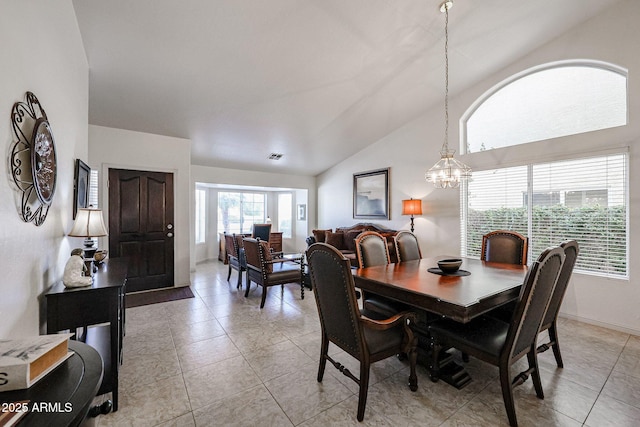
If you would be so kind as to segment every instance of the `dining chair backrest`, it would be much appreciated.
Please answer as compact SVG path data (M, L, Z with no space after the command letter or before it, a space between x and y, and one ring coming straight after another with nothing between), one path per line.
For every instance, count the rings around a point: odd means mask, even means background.
M252 235L251 237L260 239L267 242L269 241L272 224L268 223L264 224L253 224Z
M225 245L225 249L228 255L235 258L238 258L238 253L236 249L236 245L234 242L234 235L226 233L224 233Z
M560 247L564 250L565 256L565 260L559 275L557 282L541 327L542 330L547 329L556 319L565 293L569 283L579 252L579 246L576 240L572 240L561 243Z
M324 332L331 341L340 343L344 350L353 356L359 359L363 351L362 333L359 319L360 315L356 296L354 280L350 270L350 262L335 247L322 243L316 243L309 247L307 254L310 275L322 328Z
M545 249L529 269L521 293L521 297L516 306L513 318L507 336L504 349L508 354L503 353L503 356L513 359L531 351L531 347L535 344L540 327L565 258L564 250L560 247Z
M402 230L398 232L394 237L394 243L396 250L396 254L398 262L414 260L417 260L422 258L420 247L416 236L411 232Z
M356 254L360 268L381 265L385 265L390 263L390 258L386 238L377 232L371 231L365 231L360 233L355 240Z
M506 230L498 230L485 234L482 239L481 258L484 261L523 265L527 265L528 245L528 238L517 232Z
M270 253L268 247L268 243L264 241L252 238L243 238L243 245L245 253L245 259L248 267L261 271L265 270L265 273L270 273L272 270L272 264L264 264L268 261L270 261Z

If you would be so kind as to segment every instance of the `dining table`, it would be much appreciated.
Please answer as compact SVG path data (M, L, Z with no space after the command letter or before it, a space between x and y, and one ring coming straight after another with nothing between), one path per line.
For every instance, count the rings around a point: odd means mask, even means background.
M459 270L454 273L448 274L439 270L437 262L442 259L459 258L444 255L415 260L356 269L353 273L355 286L365 291L389 298L415 308L423 314L414 328L419 338L419 357L429 369L430 359L430 339L428 335L428 322L443 316L462 323L467 323L473 319L511 301L517 300L528 270L527 266L490 262L462 256L462 263ZM440 367L442 379L458 388L464 387L471 379L464 369L449 358L441 360Z

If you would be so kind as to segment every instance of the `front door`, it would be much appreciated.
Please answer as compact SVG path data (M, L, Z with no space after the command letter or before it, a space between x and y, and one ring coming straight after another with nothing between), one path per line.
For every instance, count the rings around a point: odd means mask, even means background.
M169 173L115 169L109 169L109 245L110 257L128 257L127 292L132 292L174 286L174 245L173 241L174 231L173 174Z

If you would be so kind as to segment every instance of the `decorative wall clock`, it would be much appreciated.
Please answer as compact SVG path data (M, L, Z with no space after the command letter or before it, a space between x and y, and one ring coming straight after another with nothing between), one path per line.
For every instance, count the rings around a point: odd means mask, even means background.
M46 219L56 188L57 166L54 137L45 112L37 98L33 93L27 92L25 96L25 102L16 102L13 107L11 115L13 132L16 139L11 151L10 166L13 180L21 194L20 199L20 216L26 222L32 222L37 226L41 225Z

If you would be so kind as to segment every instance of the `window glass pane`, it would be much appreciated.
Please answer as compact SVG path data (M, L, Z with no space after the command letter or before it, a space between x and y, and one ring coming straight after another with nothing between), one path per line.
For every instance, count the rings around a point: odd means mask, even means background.
M463 249L467 256L480 258L481 250L482 236L493 230L512 230L527 235L528 224L527 213L527 166L516 167L474 172L472 178L467 185L467 197L468 203L465 216L463 213Z
M576 269L611 275L627 275L626 250L627 246L626 227L626 164L625 155L616 155L550 163L533 166L533 192L553 192L559 195L559 199L553 204L533 206L532 221L531 249L534 254L540 253L547 247L569 239L576 239L580 246L580 255L576 264Z
M556 246L566 240L576 239L581 247L575 269L580 271L615 277L627 277L627 213L626 209L628 172L626 154L612 155L475 172L463 195L466 200L462 204L462 251L465 256L480 257L482 235L494 230L505 229L517 231L529 237L529 262L534 259L548 246Z
M264 223L266 218L266 193L224 192L218 192L218 232L237 233L251 233L253 224L256 223Z
M291 238L292 234L292 193L283 193L278 195L278 230L282 232L284 238Z
M196 189L195 200L195 208L196 212L195 225L195 235L196 243L205 243L206 239L206 226L205 228L206 220L206 191L202 189Z
M546 69L528 74L510 83L488 96L466 121L466 152L475 152L581 133L623 125L627 123L627 81L626 76L612 70L590 66L577 66L573 65Z

